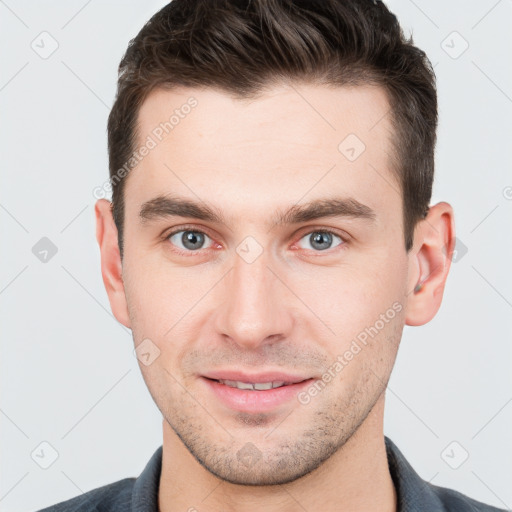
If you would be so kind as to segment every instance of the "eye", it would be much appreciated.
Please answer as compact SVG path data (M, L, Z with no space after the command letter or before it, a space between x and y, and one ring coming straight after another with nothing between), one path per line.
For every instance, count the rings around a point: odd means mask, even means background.
M204 247L205 241L207 239L211 240L207 234L201 231L189 229L181 229L171 233L165 238L183 252L192 252L207 248L209 247Z
M333 237L339 239L341 243L337 245L341 245L346 242L338 235L337 235L331 231L325 230L316 230L310 232L300 239L301 240L305 239L307 243L311 244L312 249L316 251L324 251L331 248L333 241ZM300 241L299 242L299 246L302 248L309 249L309 247L304 247L300 246Z

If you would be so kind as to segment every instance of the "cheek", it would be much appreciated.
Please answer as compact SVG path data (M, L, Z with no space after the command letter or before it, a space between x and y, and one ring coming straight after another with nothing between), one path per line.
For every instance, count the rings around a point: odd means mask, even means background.
M129 312L132 323L132 329L135 339L139 340L139 334L145 337L158 338L161 334L153 328L162 324L169 310L173 311L174 305L173 301L180 297L178 293L170 293L169 284L160 270L152 262L126 254L123 274L126 298Z
M208 301L206 296L218 280L218 274L210 268L196 266L190 267L181 267L173 266L167 261L150 257L144 258L126 257L125 292L135 340L139 340L147 337L153 340L162 350L166 349L171 339L184 338L184 330L189 329L189 337L194 335L194 322L202 312Z
M289 276L291 287L299 298L313 311L315 315L331 328L341 345L364 329L373 325L387 311L389 317L396 315L398 309L402 309L404 300L403 291L407 276L405 256L398 251L394 254L386 255L382 249L372 254L359 254L340 265L330 268L325 267L311 268L306 272L297 272Z
M288 300L276 300L276 306L282 308L284 313L292 309L301 326L309 330L315 339L324 339L337 349L341 349L361 332L375 324L392 306L396 301L403 302L403 289L406 278L406 253L397 248L392 253L390 248L380 246L370 250L354 252L336 266L306 264L277 271L293 293L283 292ZM139 340L141 336L154 338L157 343L164 345L165 335L172 329L168 337L183 336L183 326L194 329L195 322L204 323L203 315L229 302L229 291L221 293L218 281L226 271L225 266L208 264L185 266L179 266L154 254L140 254L127 250L124 265L125 291L135 339Z
M371 395L381 390L387 383L393 367L402 334L404 322L404 310L396 301L393 305L371 319L352 329L350 335L344 331L342 335L343 340L338 343L336 347L331 346L332 361L331 366L339 377L337 381L342 387L348 387L353 390L358 390Z

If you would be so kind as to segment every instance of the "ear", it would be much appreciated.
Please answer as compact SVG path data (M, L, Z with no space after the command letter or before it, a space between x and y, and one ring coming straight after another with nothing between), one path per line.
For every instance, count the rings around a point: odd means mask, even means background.
M440 307L455 245L455 230L453 209L448 203L442 202L430 207L427 217L418 222L415 230L413 247L410 252L409 261L409 274L407 296L407 305L405 323L411 326L416 326L428 323L436 314Z
M122 266L118 242L118 232L112 214L112 204L105 199L100 199L95 203L96 227L96 238L100 248L101 258L101 271L104 284L114 316L119 322L129 328L131 327L128 311L122 274Z

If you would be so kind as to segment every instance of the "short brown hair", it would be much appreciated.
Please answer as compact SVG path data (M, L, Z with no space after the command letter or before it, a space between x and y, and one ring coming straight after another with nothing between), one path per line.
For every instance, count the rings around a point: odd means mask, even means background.
M380 0L173 0L152 17L129 44L119 66L117 95L108 119L108 142L110 181L113 187L112 203L113 215L118 231L121 257L123 253L124 187L126 173L117 174L130 158L136 146L138 112L147 95L155 88L192 87L213 87L227 92L238 98L254 97L274 83L293 80L322 85L358 85L369 84L382 86L387 94L391 108L393 156L393 170L401 187L403 201L405 246L408 252L412 246L415 225L428 211L432 190L437 121L437 98L434 71L425 53L413 45L412 36L406 38L396 18Z

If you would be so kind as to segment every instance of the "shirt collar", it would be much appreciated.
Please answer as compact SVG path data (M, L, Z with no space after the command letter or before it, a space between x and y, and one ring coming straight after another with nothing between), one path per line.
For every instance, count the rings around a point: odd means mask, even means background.
M158 493L162 462L163 444L155 452L140 475L135 481L132 491L132 499L131 512L158 512Z
M426 510L430 512L444 512L445 510L440 500L430 484L422 479L416 472L397 447L389 438L385 436L385 442L389 469L396 490L397 498L397 512L420 512Z
M436 494L432 491L431 486L418 475L394 443L385 436L385 443L389 469L397 493L397 512L420 512L426 510L430 512L443 512L444 508ZM155 452L140 475L135 481L132 492L132 512L158 512L158 494L162 460L163 446L160 446Z

